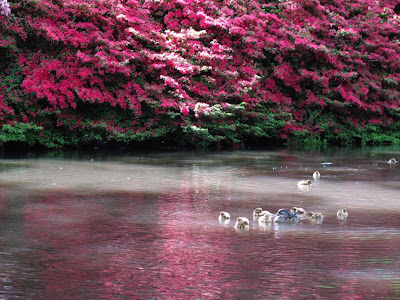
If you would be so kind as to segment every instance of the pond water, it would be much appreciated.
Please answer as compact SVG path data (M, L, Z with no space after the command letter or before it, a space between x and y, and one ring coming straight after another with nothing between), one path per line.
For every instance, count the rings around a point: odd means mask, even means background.
M266 151L246 151L199 153L83 154L69 153L19 158L4 158L0 160L0 299L294 299L400 299L400 162L391 166L387 162L392 156L400 160L400 147L379 147L362 149L332 148L322 151L281 149ZM257 207L273 211L294 206L302 207L307 211L323 212L324 220L319 223L304 220L292 225L280 224L260 225L252 220L252 211ZM239 215L250 219L250 230L235 230L234 224ZM218 221L219 211L228 211L232 218L226 225ZM337 219L336 211L346 207L350 215L344 220ZM311 186L299 189L297 181L311 179ZM322 177L315 182L311 175L317 169Z

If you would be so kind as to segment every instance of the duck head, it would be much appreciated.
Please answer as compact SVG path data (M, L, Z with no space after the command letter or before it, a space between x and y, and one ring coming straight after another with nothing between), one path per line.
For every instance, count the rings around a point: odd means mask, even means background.
M234 227L238 230L248 230L249 228L249 224L250 224L248 219L245 217L239 217L236 222Z
M262 208L256 208L253 212L254 215L258 215L262 212Z
M312 184L311 180L302 180L298 182L297 185L300 186L307 186Z
M345 208L343 208L339 210L338 209L337 216L340 219L346 219L348 215L347 209Z
M220 218L223 219L230 219L230 214L226 212L221 212L220 214Z
M323 218L323 217L322 213L318 212L311 212L307 214L308 217L313 220L322 220Z
M298 215L306 215L306 211L302 208L298 207L294 207L290 210L292 210Z
M270 214L265 214L261 216L260 217L258 221L260 222L258 223L270 223L274 217L276 215L272 214L268 213Z
M247 218L243 217L239 217L237 220L238 225L247 226L249 226L249 220Z

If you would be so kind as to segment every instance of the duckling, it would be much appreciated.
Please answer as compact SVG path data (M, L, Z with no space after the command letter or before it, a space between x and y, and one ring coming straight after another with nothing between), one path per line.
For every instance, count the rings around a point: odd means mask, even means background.
M253 212L253 217L254 219L265 215L268 214L272 214L272 213L266 210L262 210L262 208L256 208Z
M273 222L276 223L292 223L298 220L298 218L296 214L293 210L281 209L280 208L275 216L274 215Z
M237 229L243 229L248 230L249 228L249 224L250 224L248 219L245 217L239 217L236 222L234 227Z
M348 214L347 209L345 208L341 208L343 209L339 209L337 213L337 217L340 219L344 219L347 218Z
M313 174L313 176L314 180L315 180L319 179L321 175L319 171L315 171Z
M324 217L323 217L322 213L318 212L311 212L307 214L308 218L312 220L323 220Z
M221 212L218 219L219 219L220 222L229 220L230 218L230 214L227 212Z
M302 180L298 182L297 185L300 186L310 185L312 184L311 180Z
M258 218L258 222L261 223L270 223L272 222L275 215L267 211L265 211L266 213L262 215Z
M389 164L393 164L397 163L397 160L395 158L391 158L388 162Z
M249 225L250 225L249 219L248 219L245 217L239 217L236 222L235 224L235 228L238 229L247 229L245 230L249 229Z
M271 215L275 215L269 211L265 210L263 210L260 215L260 216Z
M297 207L293 207L292 209L296 214L299 218L305 218L307 217L307 213L306 212L303 208Z
M258 208L254 209L253 213L253 217L257 217L261 216L262 212L262 208Z

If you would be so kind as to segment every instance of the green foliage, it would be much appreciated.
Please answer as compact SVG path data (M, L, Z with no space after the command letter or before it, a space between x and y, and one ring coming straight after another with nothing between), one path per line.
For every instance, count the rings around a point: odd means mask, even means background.
M48 130L44 130L40 136L39 135L38 142L39 144L44 146L47 148L51 149L55 149L63 147L66 144L65 139L61 133L59 132L53 132Z
M287 142L287 145L293 145L304 146L310 148L324 148L326 147L328 143L327 139L317 135L311 135L307 132L297 132L292 138L292 139Z
M389 126L391 127L385 127L369 124L364 127L357 130L353 134L354 139L358 141L362 145L391 144L400 144L400 136L399 125Z
M182 129L183 136L182 137L182 142L183 146L187 146L194 147L200 149L207 148L223 139L223 137L210 134L209 129L200 127L193 125L183 126Z
M33 146L38 140L38 134L42 131L42 127L28 123L17 122L12 125L8 124L4 124L1 128L0 133L0 143L15 142L21 142L26 144L29 146Z

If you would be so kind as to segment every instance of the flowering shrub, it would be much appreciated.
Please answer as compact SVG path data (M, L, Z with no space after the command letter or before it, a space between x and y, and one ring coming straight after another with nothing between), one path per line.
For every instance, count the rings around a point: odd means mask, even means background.
M10 0L12 15L6 0L0 2L0 105L0 126L4 135L13 126L28 124L36 130L23 130L31 139L14 137L16 141L33 141L51 148L95 141L114 141L128 143L138 141L164 141L186 145L213 145L229 146L280 141L366 143L399 142L400 55L399 50L400 6L396 1L304 0L260 1L254 0L204 1L182 0L66 0Z
M6 17L10 15L11 11L9 4L7 1L8 0L0 0L0 16L6 16Z

